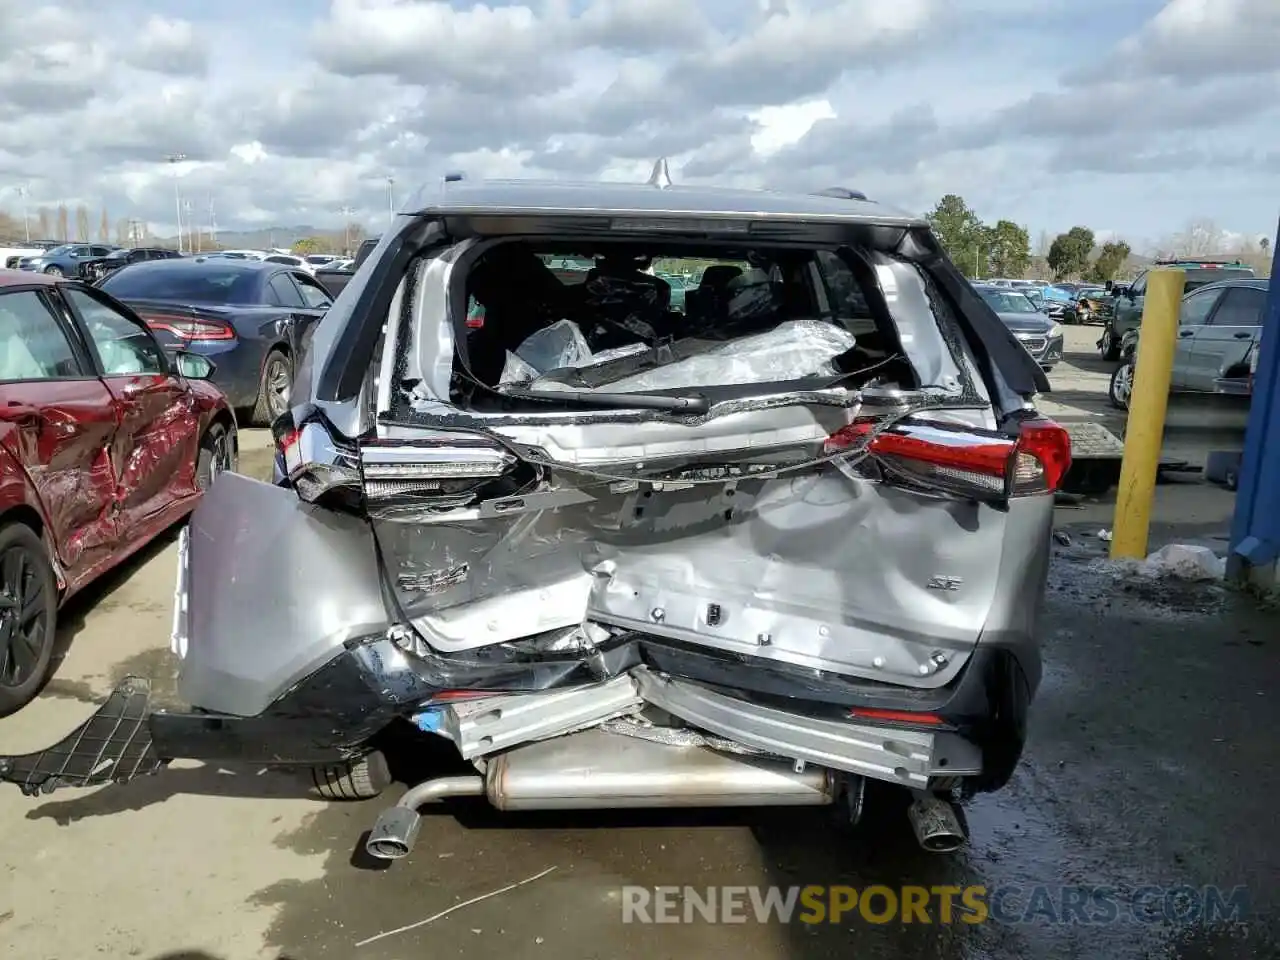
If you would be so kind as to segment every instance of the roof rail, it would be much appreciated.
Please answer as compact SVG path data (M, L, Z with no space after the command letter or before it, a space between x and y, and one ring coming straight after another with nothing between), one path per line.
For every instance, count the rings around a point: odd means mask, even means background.
M647 182L648 185L663 189L671 187L673 183L669 170L668 161L666 157L660 157L655 163L650 176Z
M860 200L864 201L868 199L866 195L862 192L843 187L830 187L813 193L812 195L839 199L852 200Z

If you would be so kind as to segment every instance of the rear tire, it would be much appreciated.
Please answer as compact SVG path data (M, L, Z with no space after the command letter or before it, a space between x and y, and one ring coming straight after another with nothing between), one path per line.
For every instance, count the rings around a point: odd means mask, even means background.
M44 273L49 276L56 277L61 277L65 276L64 271L59 267L55 265L50 265L44 269Z
M56 634L58 598L56 578L44 543L34 530L22 523L10 523L0 528L0 716L11 715L33 700L46 681L51 670Z
M251 425L256 426L268 426L279 416L288 410L290 393L292 388L293 370L289 356L280 349L272 349L268 354L264 363L257 397L251 416Z
M347 801L369 799L379 796L391 782L391 777L385 757L381 752L374 751L359 759L348 763L315 767L311 769L315 793L323 799L334 801Z
M1125 360L1113 373L1110 379L1108 391L1108 399L1112 406L1121 410L1128 411L1132 392L1135 364L1135 360L1131 358Z
M1107 328L1104 332L1101 344L1099 349L1103 360L1111 362L1120 359L1122 347L1122 342L1120 338L1116 337L1111 329Z

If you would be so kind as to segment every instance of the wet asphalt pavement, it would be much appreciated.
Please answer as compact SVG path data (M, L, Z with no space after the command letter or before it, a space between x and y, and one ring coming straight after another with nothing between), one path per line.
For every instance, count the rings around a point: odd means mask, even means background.
M732 956L739 960L840 957L1001 958L1280 958L1280 824L1274 810L1280 775L1275 735L1280 719L1280 615L1220 587L1121 576L1100 562L1104 547L1080 525L1069 546L1057 545L1045 620L1046 675L1034 708L1028 753L1009 788L968 806L972 845L960 855L936 856L919 852L895 798L873 794L863 826L851 837L831 827L822 811L691 814L563 814L503 818L474 803L440 808L427 815L413 856L381 870L353 850L386 801L324 807L276 843L298 853L326 856L320 879L280 883L259 892L249 902L278 909L267 937L270 956L300 960L329 957L399 958L423 956L637 958ZM623 886L813 885L970 886L1002 891L1002 923L869 923L855 912L838 923L622 924ZM1246 889L1247 903L1237 922L1197 922L1195 901L1151 888ZM145 805L148 785L47 804L53 817L101 816L110 804ZM419 928L359 943L553 867L543 878L457 911ZM1114 893L1064 914L1065 888L1110 888ZM1108 902L1118 905L1115 922L1084 923ZM1165 527L1158 539L1197 537L1207 531ZM195 952L165 959L212 960ZM1130 916L1135 894L1145 919Z

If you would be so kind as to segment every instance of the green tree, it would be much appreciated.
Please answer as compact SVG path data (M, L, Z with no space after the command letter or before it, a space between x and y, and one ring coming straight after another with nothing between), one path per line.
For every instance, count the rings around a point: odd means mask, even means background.
M1131 249L1128 244L1123 241L1114 241L1103 244L1098 256L1094 261L1085 274L1086 278L1092 282L1103 283L1110 280L1114 280L1117 274L1131 253Z
M1094 242L1094 234L1090 229L1080 226L1075 226L1065 233L1058 235L1051 245L1046 259L1056 279L1062 279L1083 273L1087 269Z
M291 248L293 254L297 256L305 256L325 252L332 245L330 241L320 237L310 237L300 239L293 244Z
M939 242L948 255L962 272L971 277L976 276L985 271L983 256L988 231L978 216L959 195L949 194L941 199L927 217Z
M1001 219L993 227L986 231L986 245L989 252L988 259L992 273L1000 277L1021 277L1028 268L1030 261L1030 238L1027 230L1010 221Z

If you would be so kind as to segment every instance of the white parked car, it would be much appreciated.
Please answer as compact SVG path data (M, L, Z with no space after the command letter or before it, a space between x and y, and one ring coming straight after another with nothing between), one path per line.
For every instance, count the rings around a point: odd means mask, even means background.
M241 259L262 260L268 255L261 251L245 249L228 249L228 250L217 251L217 255L229 259Z
M314 273L315 269L315 265L309 262L307 258L302 257L290 254L282 254L274 253L262 258L267 262L282 264L304 270L310 273Z
M59 245L54 241L34 241L24 246L6 247L0 248L0 267L11 269L17 269L19 261L25 258L36 257Z

